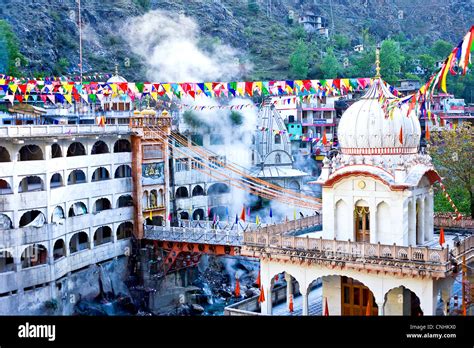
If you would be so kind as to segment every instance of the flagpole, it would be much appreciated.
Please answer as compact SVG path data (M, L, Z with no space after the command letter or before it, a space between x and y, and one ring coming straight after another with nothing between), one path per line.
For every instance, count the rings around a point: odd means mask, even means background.
M81 0L78 0L78 19L79 39L79 56L80 64L79 62L80 72L80 80L81 86L83 83L83 62L82 43L82 28L81 9Z

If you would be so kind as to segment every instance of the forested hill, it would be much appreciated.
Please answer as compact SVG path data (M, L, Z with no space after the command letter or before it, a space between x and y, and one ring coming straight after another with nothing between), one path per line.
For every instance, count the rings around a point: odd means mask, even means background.
M148 79L147 72L143 59L134 48L135 42L140 43L141 16L153 10L163 10L172 17L187 16L197 23L199 49L210 54L219 55L219 44L234 48L235 55L246 68L239 71L240 78L256 79L321 78L365 76L373 74L373 54L375 45L383 40L382 53L384 77L392 83L401 78L413 77L423 79L433 70L435 62L442 59L464 35L472 24L474 16L474 1L468 0L209 0L82 0L82 14L84 33L84 68L86 73L111 72L117 62L121 72L127 79ZM77 0L3 0L0 10L0 72L18 75L48 75L77 74L79 58L78 49ZM298 16L310 11L323 17L323 23L329 30L329 41L317 34L307 33L298 23ZM125 37L129 26L134 26L136 38ZM153 24L153 29L158 33L167 29L159 22ZM354 52L354 46L364 44L364 52ZM166 59L168 52L162 52L162 59Z

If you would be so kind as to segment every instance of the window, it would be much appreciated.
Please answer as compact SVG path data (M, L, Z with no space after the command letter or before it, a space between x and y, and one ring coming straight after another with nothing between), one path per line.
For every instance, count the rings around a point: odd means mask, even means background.
M176 172L187 171L189 170L188 163L188 159L186 158L182 159L176 159L176 164L175 169L176 167Z
M143 146L143 158L146 159L159 159L163 158L162 146L160 145L147 145Z
M280 154L276 154L275 157L275 164L281 164L281 156Z
M203 136L200 134L193 134L192 136L191 134L191 139L192 145L199 146L203 146Z
M202 169L204 168L201 162L201 159L199 158L194 158L191 163L191 168L194 169Z
M280 134L276 134L274 138L274 143L277 144L281 144L281 136Z

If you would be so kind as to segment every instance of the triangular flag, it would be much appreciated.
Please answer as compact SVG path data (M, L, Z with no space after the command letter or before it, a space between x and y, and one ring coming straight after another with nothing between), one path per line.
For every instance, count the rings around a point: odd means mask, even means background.
M272 209L271 207L270 210L269 215L271 219L273 216Z
M430 134L429 125L427 121L425 124L426 131L425 132L425 140L430 140Z
M240 218L241 220L245 221L245 207L243 207L242 210Z
M238 297L240 297L240 283L238 278L236 278L235 292L235 296Z
M151 210L149 213L149 219L152 220L153 219L153 215Z
M258 300L259 303L261 303L265 301L264 291L262 285L260 288L260 294Z
M296 209L294 209L293 214L294 212L293 216L294 214L294 220L296 220Z
M442 228L440 228L440 233L439 242L441 247L443 247L444 242L445 244L445 240L444 229Z
M259 217L257 214L256 219L256 225L259 225L260 223Z
M370 298L369 297L366 309L366 316L371 316L372 314L372 302Z
M238 216L236 213L235 224L238 224Z
M261 285L261 276L260 271L259 269L258 275L256 280L256 284L259 288Z
M402 127L400 127L399 138L400 143L403 145L403 132Z
M168 216L168 221L171 221L172 217L170 212Z
M325 145L327 145L328 141L327 140L326 133L325 129L323 132L322 143Z
M329 312L327 299L325 296L324 301L325 299L325 305L324 309L323 316L329 316Z
M293 296L292 294L289 294L289 312L293 312L294 311Z

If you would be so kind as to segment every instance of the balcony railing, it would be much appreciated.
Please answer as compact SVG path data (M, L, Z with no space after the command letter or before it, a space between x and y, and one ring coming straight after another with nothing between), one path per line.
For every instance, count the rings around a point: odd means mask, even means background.
M78 124L74 125L32 125L10 126L0 126L0 138L15 137L30 137L53 136L60 136L76 134L89 134L91 135L108 133L117 134L130 134L130 130L128 125L107 125L103 126L83 124Z
M300 237L279 235L259 232L244 232L244 244L247 246L254 246L284 249L309 251L313 253L318 253L328 257L347 256L357 258L375 258L392 260L422 262L426 262L438 264L445 264L448 260L448 248L440 249L432 249L425 247L409 247L393 245L378 244L374 244L359 242L331 240L319 238Z

